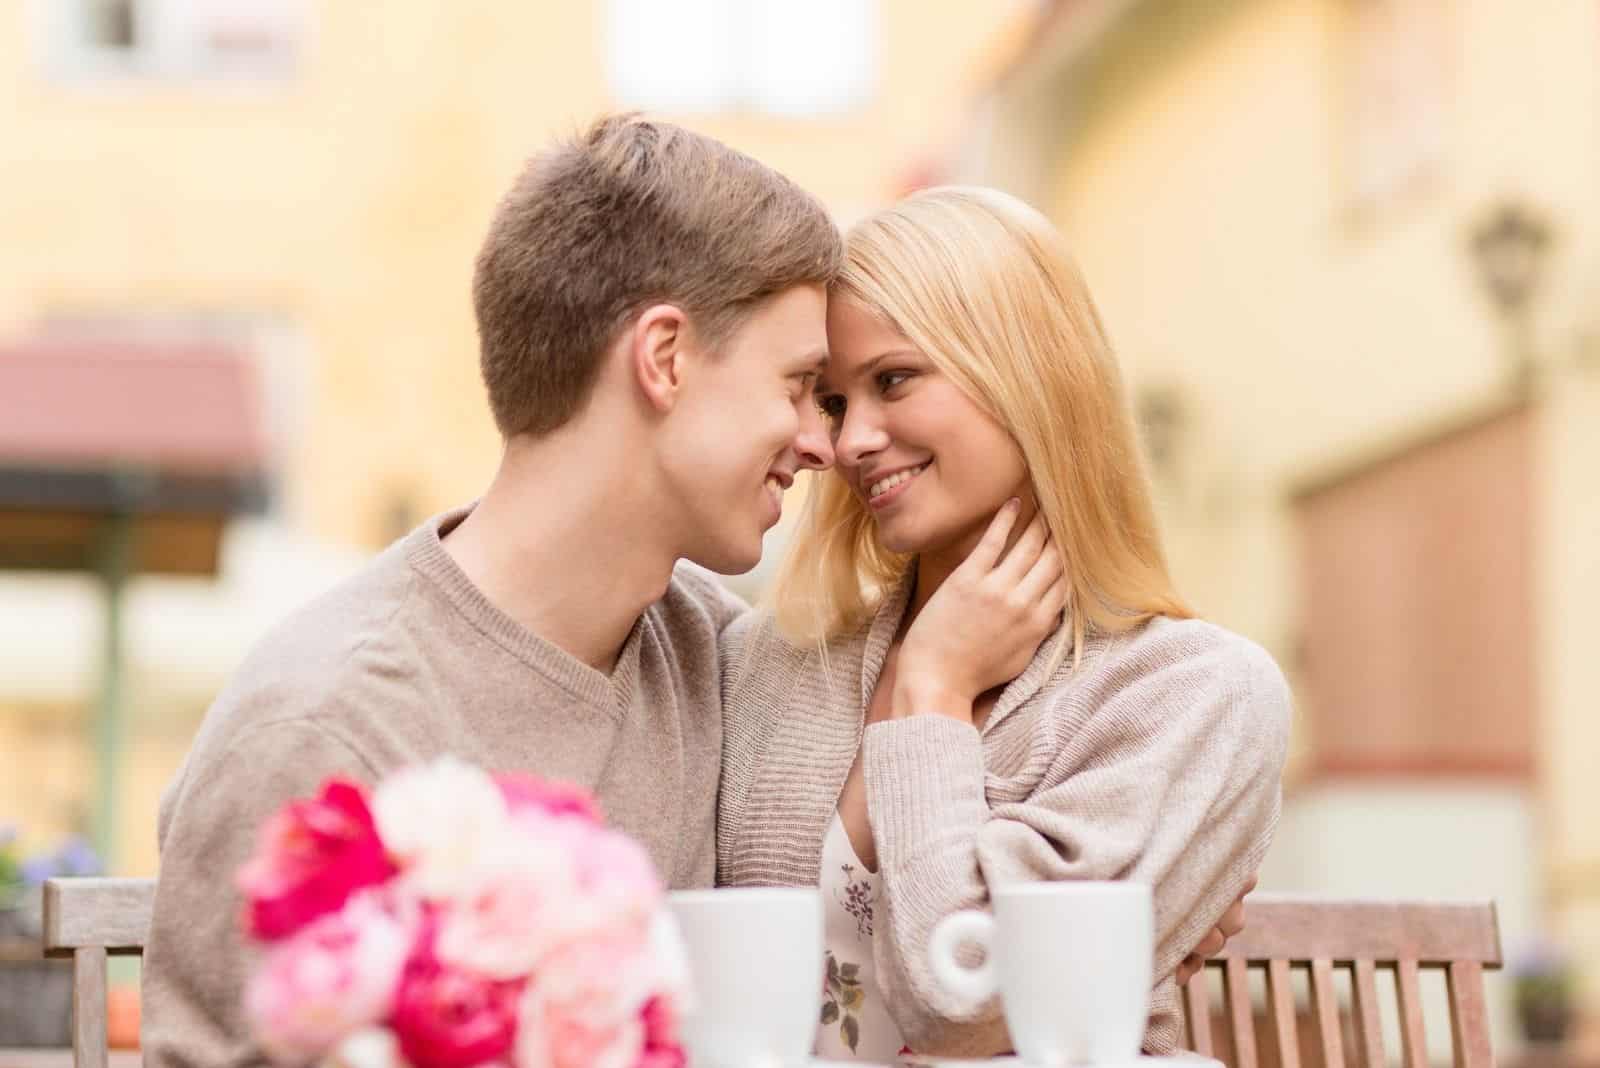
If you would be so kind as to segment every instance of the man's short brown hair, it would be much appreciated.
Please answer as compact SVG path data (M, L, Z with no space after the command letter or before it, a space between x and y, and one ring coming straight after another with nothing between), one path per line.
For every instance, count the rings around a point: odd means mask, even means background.
M634 115L602 117L584 133L533 156L499 206L477 260L473 289L482 370L493 415L503 436L546 433L564 424L583 408L596 381L603 354L621 327L652 302L679 304L712 346L724 340L758 303L799 284L826 285L838 270L841 238L821 204L785 177L710 137Z

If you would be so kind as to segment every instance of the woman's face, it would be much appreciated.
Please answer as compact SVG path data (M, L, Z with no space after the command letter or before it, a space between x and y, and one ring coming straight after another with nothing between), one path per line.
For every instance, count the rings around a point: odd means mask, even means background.
M829 420L836 460L835 469L874 517L882 544L893 552L920 554L968 550L983 533L990 518L1009 497L1024 495L1029 485L1023 456L1011 436L905 338L854 300L835 296L828 302L827 329L831 358L817 386L817 403Z

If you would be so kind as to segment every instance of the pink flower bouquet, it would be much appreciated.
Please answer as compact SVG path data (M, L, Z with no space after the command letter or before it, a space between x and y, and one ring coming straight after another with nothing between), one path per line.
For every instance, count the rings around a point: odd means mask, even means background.
M370 794L358 784L334 779L313 799L290 802L264 826L256 853L239 872L246 931L265 951L245 990L246 1018L263 1049L276 1063L350 1068L683 1068L678 1022L688 995L688 969L652 863L637 842L604 826L592 798L577 788L521 776L493 776L448 758L400 771Z

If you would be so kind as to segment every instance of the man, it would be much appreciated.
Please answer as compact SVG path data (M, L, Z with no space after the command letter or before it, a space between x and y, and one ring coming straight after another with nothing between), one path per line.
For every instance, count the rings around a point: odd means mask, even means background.
M796 471L832 462L826 431L812 405L811 384L826 355L825 290L841 256L838 233L820 204L777 173L707 137L635 117L610 117L532 159L500 206L478 258L473 293L488 401L505 442L501 467L477 504L431 520L265 637L214 704L160 809L161 872L145 963L144 1049L150 1066L230 1065L257 1061L239 1014L244 971L233 877L269 813L336 774L370 782L403 765L449 753L491 769L518 769L581 783L594 790L612 823L642 841L671 887L710 886L715 871L713 835L721 737L716 636L742 605L708 577L675 565L681 557L723 573L751 568Z

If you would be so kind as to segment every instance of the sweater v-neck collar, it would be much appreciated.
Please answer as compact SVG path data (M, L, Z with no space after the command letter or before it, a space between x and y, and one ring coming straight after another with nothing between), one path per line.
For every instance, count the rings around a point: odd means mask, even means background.
M619 715L631 704L637 684L643 634L647 624L644 614L636 619L620 651L615 667L609 675L587 664L500 610L469 578L442 545L442 539L471 512L470 505L431 518L406 537L406 555L414 570L438 588L470 624L520 661L588 705Z

